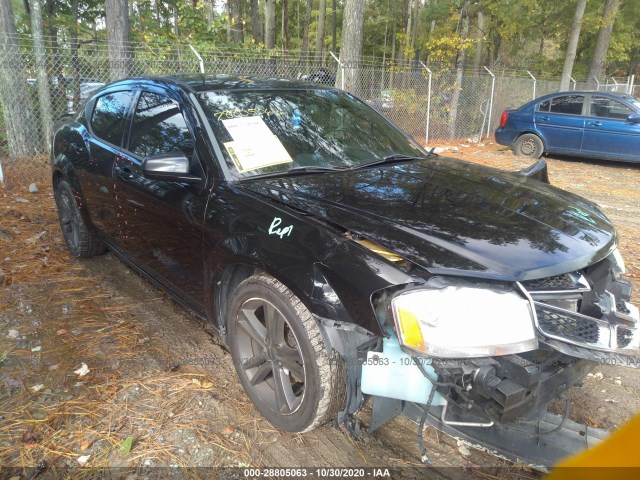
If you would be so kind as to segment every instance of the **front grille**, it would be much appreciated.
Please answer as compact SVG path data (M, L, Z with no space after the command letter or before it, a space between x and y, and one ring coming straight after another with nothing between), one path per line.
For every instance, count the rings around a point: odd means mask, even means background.
M617 332L617 343L619 348L624 348L628 347L633 339L633 331L622 327L618 327Z
M567 339L582 343L597 344L600 338L600 329L595 321L587 317L577 317L573 316L568 312L565 313L559 310L553 311L543 306L537 306L536 311L538 318L539 328L544 332L551 335L563 337Z
M563 274L554 276L528 281L522 283L527 290L532 292L542 290L567 290L576 288L576 283L570 274Z
M602 350L613 351L630 348L637 349L640 344L640 336L637 328L631 328L627 325L619 322L610 322L606 320L593 318L576 312L572 312L546 303L534 302L538 324L538 329L544 336L570 343Z

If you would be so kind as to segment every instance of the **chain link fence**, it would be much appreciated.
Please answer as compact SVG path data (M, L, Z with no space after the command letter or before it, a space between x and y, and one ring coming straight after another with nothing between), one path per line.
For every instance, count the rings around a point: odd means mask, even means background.
M559 79L535 79L532 75L513 72L467 71L431 67L418 63L402 66L373 61L342 64L331 54L319 60L311 55L290 54L252 50L224 51L213 48L200 54L188 45L177 45L161 50L148 45L136 45L125 59L126 70L130 76L194 73L221 74L310 80L342 88L359 97L423 144L450 142L481 142L492 135L505 108L516 107L538 96L558 90ZM46 179L48 175L49 129L54 120L71 112L94 91L115 78L113 61L105 44L59 46L45 49L44 56L36 57L29 36L21 36L0 47L0 72L3 78L0 87L0 164L4 171L4 179L19 183ZM38 78L47 79L45 89L38 82ZM587 86L573 83L571 87L579 89ZM634 85L626 83L627 90L633 91ZM609 88L603 82L602 89Z

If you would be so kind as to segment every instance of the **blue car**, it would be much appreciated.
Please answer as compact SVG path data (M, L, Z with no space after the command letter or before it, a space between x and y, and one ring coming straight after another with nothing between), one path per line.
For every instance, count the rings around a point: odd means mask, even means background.
M560 92L543 96L524 105L517 109L507 109L502 114L499 126L495 133L496 142L513 148L515 155L538 159L543 153L568 155L629 162L640 162L640 101L631 95L606 92Z

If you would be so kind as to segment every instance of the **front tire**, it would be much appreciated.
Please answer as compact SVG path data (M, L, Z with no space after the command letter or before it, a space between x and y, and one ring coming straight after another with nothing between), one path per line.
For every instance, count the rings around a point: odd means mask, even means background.
M275 427L283 431L296 432L308 431L332 419L343 406L346 387L343 377L343 366L338 362L330 362L319 328L313 316L300 300L286 286L262 272L248 278L239 284L230 302L228 331L230 348L236 370L245 391L260 413Z
M99 239L94 231L87 226L82 216L78 206L72 189L69 183L65 180L60 180L55 191L55 197L59 218L61 228L66 245L72 255L79 258L85 258L99 255L105 251L104 243Z
M513 148L515 156L537 159L541 157L544 152L544 145L541 138L534 134L523 134L516 141Z

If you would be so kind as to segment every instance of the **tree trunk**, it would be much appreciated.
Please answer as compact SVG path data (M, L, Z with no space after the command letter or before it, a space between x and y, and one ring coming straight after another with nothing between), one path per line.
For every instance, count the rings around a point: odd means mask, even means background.
M253 38L256 43L263 43L264 39L262 24L259 7L259 0L250 0L251 20L252 34Z
M342 38L340 52L340 63L345 66L344 71L344 80L345 90L352 92L357 91L357 81L359 72L357 66L361 58L363 38L364 12L365 0L346 0L343 17L343 21Z
M42 7L41 0L31 0L31 24L33 45L35 57L38 97L40 109L40 117L42 128L42 133L45 147L50 151L51 145L52 123L52 117L51 96L49 87L49 83L43 35L42 12Z
M275 6L275 0L265 0L265 44L266 48L271 49L275 48L275 44L276 22L275 15L276 11Z
M309 51L309 35L310 25L312 10L313 0L306 0L306 7L304 19L303 24L303 38L301 50L301 57L306 56Z
M128 0L105 0L105 9L111 79L116 80L130 76L132 59L131 57L130 40L129 19Z
M321 60L324 42L325 32L326 8L326 0L319 0L319 7L318 24L316 38L315 55L315 59L317 62ZM342 25L345 25L344 20Z
M337 19L336 0L332 0L332 49L331 51L335 53L336 51L336 45L337 39L336 41L337 29Z
M459 99L462 86L466 56L466 51L464 48L459 52L456 64L456 77L451 99L451 106L449 120L449 135L450 139L456 139L456 131L458 107ZM463 40L468 38L469 28L469 10L470 0L465 0L462 6L461 15L461 30L460 35Z
M560 85L560 91L568 90L573 67L576 56L577 48L584 14L587 0L577 0L577 3L572 26L568 42Z
M285 52L288 52L290 45L290 32L288 26L288 19L289 15L288 6L289 8L288 0L282 0L282 40L284 44L283 48Z
M474 71L478 71L481 65L483 53L484 24L484 14L479 10L477 18L476 41L476 47L474 63Z
M58 28L55 21L58 15L56 8L56 0L46 0L46 6L47 12L43 19L48 35L50 54L48 58L48 74L60 80L63 76L63 63L60 58L59 54L58 33ZM65 93L62 82L57 81L56 83L50 82L50 86L53 112L54 118L65 111Z
M412 36L413 16L413 8L412 1L414 2L417 0L410 0L408 4L407 15L406 27L405 32L405 39L403 53L403 57L410 58L412 55L411 40Z
M411 41L411 45L412 49L416 50L416 42L418 30L419 21L420 17L420 10L421 2L418 0L416 0L414 4L413 24Z
M244 38L242 24L241 11L240 0L229 0L229 8L230 20L233 37L233 43L240 44L244 42Z
M392 22L392 34L391 57L391 69L389 79L389 89L393 89L394 81L394 75L396 64L396 33L397 27L395 17Z
M215 0L205 0L204 3L204 7L206 15L208 25L210 26L212 25L215 18ZM156 12L158 11L157 8L157 1L159 0L155 0L156 8Z
M78 0L72 0L71 5L73 26L70 30L70 37L71 59L72 64L73 78L71 87L73 95L73 102L74 108L77 108L80 100L80 63L78 53L80 46L78 39L78 14L79 10L78 5Z
M604 67L615 18L620 4L620 0L606 0L594 51L587 80L591 86L595 85L594 77L600 79L604 72Z
M10 157L25 157L41 153L41 145L37 136L33 135L34 127L37 123L30 97L30 91L23 68L24 60L17 43L15 23L11 0L0 0L0 100L2 104L6 127L9 153Z

